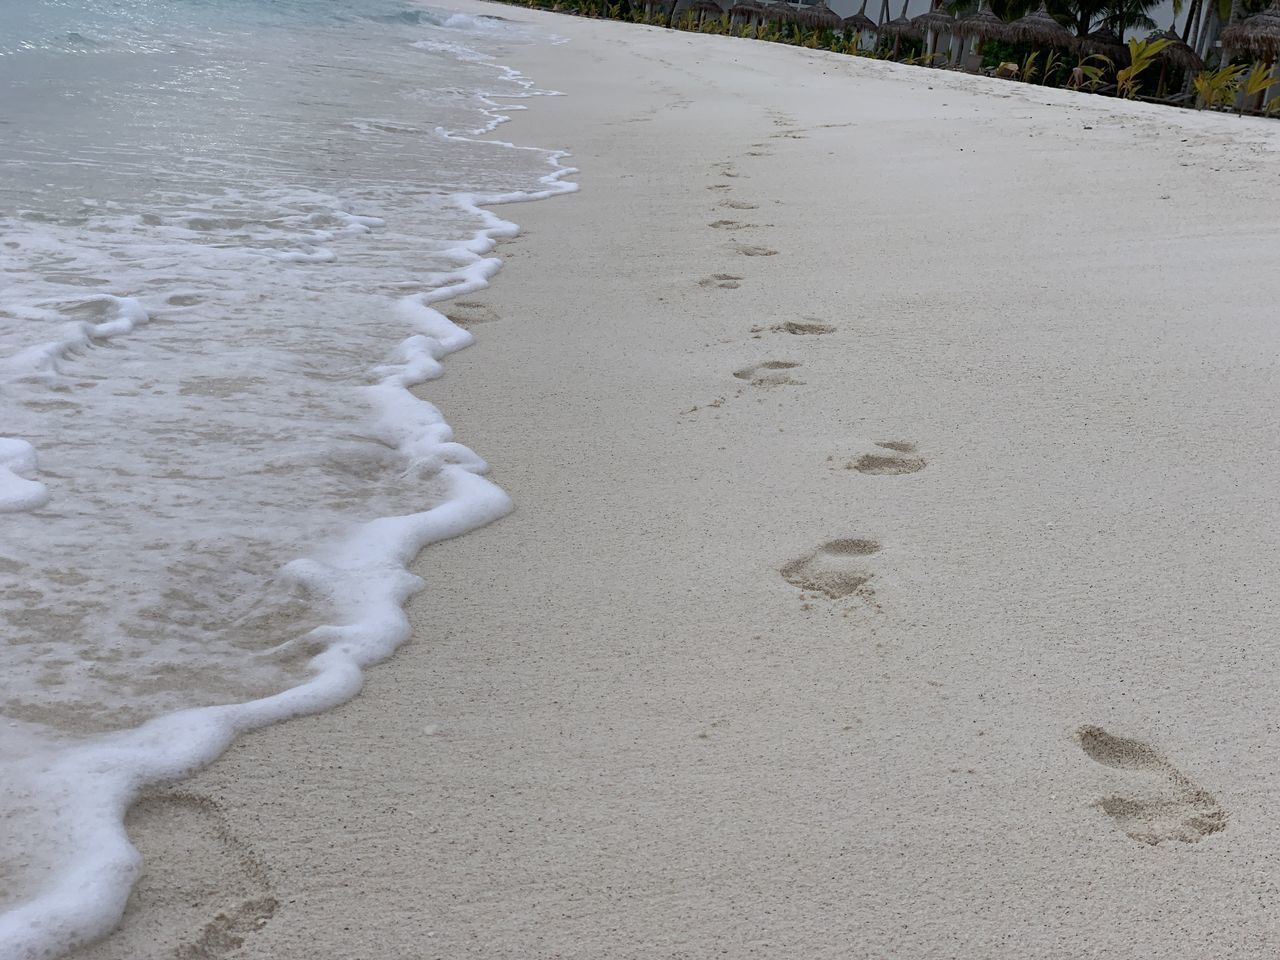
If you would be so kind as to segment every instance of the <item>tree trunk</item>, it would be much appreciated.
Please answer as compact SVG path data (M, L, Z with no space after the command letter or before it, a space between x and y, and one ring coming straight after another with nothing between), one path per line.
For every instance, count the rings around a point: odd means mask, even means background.
M1183 29L1182 38L1184 43L1190 43L1190 38L1194 36L1194 32L1202 9L1202 0L1192 0Z
M1240 17L1242 13L1243 0L1232 0L1231 8L1228 19L1224 25L1224 29L1235 23ZM1229 65L1233 53L1232 49L1224 45L1221 51L1220 67Z
M1197 53L1203 59L1207 59L1207 47L1212 24L1217 18L1216 6L1211 2L1202 17L1199 30L1199 35L1194 46Z

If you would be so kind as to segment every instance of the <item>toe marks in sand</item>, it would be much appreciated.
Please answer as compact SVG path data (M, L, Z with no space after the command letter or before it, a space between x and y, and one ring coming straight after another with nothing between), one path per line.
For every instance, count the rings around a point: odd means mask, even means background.
M788 321L771 327L771 331L797 335L822 335L834 332L836 328L831 325L819 322L809 321Z
M871 591L868 585L874 575L862 567L861 559L879 551L881 546L874 540L859 538L843 538L826 542L809 554L785 564L779 571L784 580L794 586L836 600L857 594L869 596Z
M747 381L754 386L769 387L801 383L792 377L790 371L801 365L797 362L791 361L779 361L769 360L736 370L733 374L736 378Z
M735 289L739 288L741 285L740 281L745 279L741 276L726 274L715 274L699 281L699 286L706 288Z
M885 452L872 451L865 453L856 460L848 463L847 468L867 475L900 475L918 472L926 466L926 461L915 454L915 445L902 441L881 441L874 445Z
M811 320L803 321L788 321L767 327L760 325L751 327L749 331L753 339L761 339L764 332L781 333L798 336L826 335L835 332L837 328L832 325Z
M1125 772L1122 791L1103 798L1095 804L1119 825L1130 838L1152 845L1171 840L1187 843L1195 843L1226 828L1228 816L1211 794L1191 781L1154 748L1140 741L1115 736L1096 726L1084 726L1077 731L1076 738L1085 754L1098 763Z
M752 257L768 257L777 255L778 251L768 247L758 245L740 244L736 246L737 252L742 255Z

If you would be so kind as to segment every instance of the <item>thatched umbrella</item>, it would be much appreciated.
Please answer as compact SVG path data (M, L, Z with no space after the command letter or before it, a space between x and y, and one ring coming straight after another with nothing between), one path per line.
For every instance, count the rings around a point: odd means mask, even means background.
M933 9L912 19L912 23L915 28L925 39L925 51L929 58L931 65L938 34L951 31L955 24L955 17L936 6Z
M766 11L765 5L755 0L739 0L729 10L731 22L736 23L745 20L749 25L754 26L759 22L763 22Z
M882 35L894 36L896 42L903 37L918 38L920 34L911 20L906 17L906 11L909 0L904 0L902 12L899 16L881 25L879 30ZM895 50L897 45L895 41Z
M692 0L681 13L697 15L699 24L703 23L708 19L721 19L724 15L724 10L716 0Z
M1154 34L1151 39L1166 39L1171 42L1157 56L1165 68L1172 66L1192 72L1198 72L1204 69L1204 63L1200 56L1171 28Z
M1048 13L1046 6L1042 3L1038 10L1008 24L1008 38L1013 41L1033 46L1043 46L1074 47L1078 39Z
M764 14L764 20L779 23L796 23L796 9L784 0L767 5Z
M821 0L816 4L811 6L805 6L796 11L796 21L802 25L814 29L840 30L843 26L843 19L831 9L826 3Z
M1261 54L1269 63L1280 57L1280 0L1276 0L1267 10L1233 24L1225 29L1220 36L1224 47L1242 49Z
M857 33L869 32L874 33L878 32L878 25L865 14L867 0L864 0L858 12L842 21L845 29Z
M1087 54L1099 54L1108 58L1117 66L1124 66L1129 63L1130 57L1127 45L1108 26L1104 25L1080 38L1080 48Z
M988 39L1004 40L1008 38L1009 25L994 14L984 0L976 13L958 19L952 31L961 37L972 37L978 42Z
M935 8L912 19L912 23L919 32L924 33L930 30L939 33L951 30L955 26L956 20L952 15L939 8Z
M918 38L922 35L917 31L911 20L906 17L906 11L909 0L904 0L902 11L899 16L880 25L879 34L883 37L887 36L893 38L893 46L891 56L896 57L898 53L903 38Z

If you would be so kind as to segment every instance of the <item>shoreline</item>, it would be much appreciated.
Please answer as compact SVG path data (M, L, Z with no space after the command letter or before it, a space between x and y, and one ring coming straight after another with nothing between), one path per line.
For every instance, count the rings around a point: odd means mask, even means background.
M437 404L517 506L503 521L424 552L413 569L429 584L408 609L416 634L345 707L247 735L206 771L142 801L129 822L147 863L123 930L75 957L358 957L983 956L1255 957L1280 944L1262 881L1280 857L1268 810L1267 694L1280 669L1267 640L1280 612L1267 596L1280 434L1266 413L1280 342L1267 317L1280 292L1261 239L1273 235L1278 137L1264 124L1088 98L811 52L528 12L570 43L512 58L539 87L566 91L516 115L501 136L567 149L583 191L513 212L522 234L498 247L505 267L492 288L443 307L478 339L418 394ZM1108 796L1136 797L1149 824L1122 823L1097 805ZM1152 747L1136 772L1110 763L1129 740ZM1217 813L1226 828L1180 837ZM1195 808L1179 782L1210 798Z

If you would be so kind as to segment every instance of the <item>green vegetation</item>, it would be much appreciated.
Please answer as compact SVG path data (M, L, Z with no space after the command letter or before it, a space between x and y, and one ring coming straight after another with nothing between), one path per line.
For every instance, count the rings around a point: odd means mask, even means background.
M1128 41L1130 64L1116 73L1117 96L1135 100L1139 92L1138 80L1141 74L1154 64L1159 54L1173 42L1171 40L1160 38L1143 41L1132 39Z
M1235 101L1239 89L1240 79L1246 68L1242 65L1233 65L1214 70L1202 71L1193 78L1193 84L1199 99L1199 108L1230 108Z
M1162 54L1175 42L1168 34L1153 34L1146 39L1127 40L1128 64L1098 53L1064 55L1059 49L988 39L977 46L986 72L1003 63L1018 65L1018 81L1116 96L1131 99L1195 87L1198 108L1260 113L1268 92L1280 83L1268 64L1226 64L1191 75ZM927 51L923 40L904 37L879 37L867 48L862 35L846 29L820 27L785 19L758 20L687 9L673 16L670 0L561 0L507 0L536 8L626 21L679 30L759 40L926 67L952 67L950 50ZM1101 26L1122 37L1126 30L1156 28L1148 13L1160 0L1048 0L1048 12L1080 37ZM1174 0L1175 12L1190 4L1184 34L1193 41L1207 1L1209 13L1226 18L1235 2L1239 7L1236 17L1249 16L1271 0ZM1038 8L1041 0L988 0L991 11L1010 22ZM974 10L974 0L945 0L941 8L961 16ZM1280 98L1275 98L1267 113L1280 109Z

